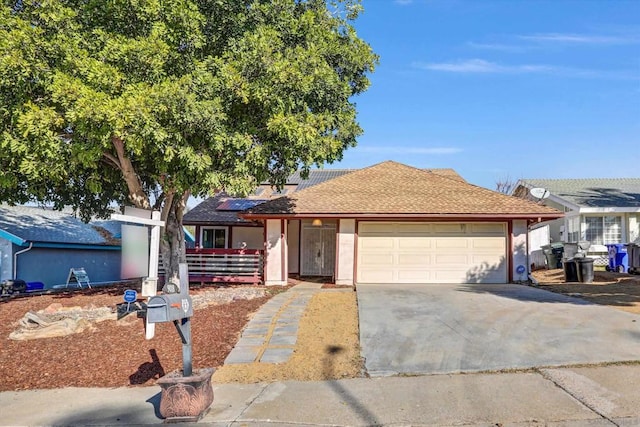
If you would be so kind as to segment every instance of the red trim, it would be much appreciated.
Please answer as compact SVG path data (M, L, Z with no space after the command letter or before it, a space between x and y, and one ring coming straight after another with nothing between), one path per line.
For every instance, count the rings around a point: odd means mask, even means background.
M267 222L265 219L263 222L263 234L264 256L264 282L266 283L270 278L266 277L268 276L268 263L269 253L267 237Z
M472 222L472 221L495 222L503 222L508 219L516 219L545 220L558 219L564 217L564 213L554 214L547 213L543 214L537 214L533 213L527 214L373 214L351 213L322 213L322 218L331 219L335 218L352 219L362 219L392 221L409 221L414 220L435 222L440 221ZM318 218L318 214L257 214L247 213L239 216L246 219L271 219Z
M359 220L355 219L354 230L354 245L353 276L353 282L355 286L357 283L358 278L357 274L358 268L358 240L359 224Z
M247 249L224 249L202 248L186 248L186 254L211 254L230 255L234 254L247 255L259 255L264 252L263 250Z
M339 251L340 245L340 220L339 218L336 222L336 238L335 242L336 246L335 251L334 277L334 283L338 280L339 276L339 261L340 249Z
M508 283L513 283L513 225L513 220L506 223L508 228L507 237L508 239L507 244L508 252L506 260L507 260L508 276Z
M287 259L284 258L287 256L287 248L285 247L286 243L286 232L285 228L286 226L286 220L281 218L281 234L280 239L281 239L280 243L281 247L281 280L286 281L288 276L287 271Z
M295 220L297 221L298 229L298 249L297 270L297 274L300 275L301 273L301 243L302 235L301 237L302 231L302 224L301 220Z

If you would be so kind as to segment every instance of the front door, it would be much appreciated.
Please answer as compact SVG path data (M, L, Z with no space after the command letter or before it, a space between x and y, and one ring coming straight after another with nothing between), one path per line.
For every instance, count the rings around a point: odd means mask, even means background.
M321 226L313 226L310 224L303 224L302 234L301 257L301 275L306 276L333 276L335 271L336 245L336 227L334 223L328 223Z

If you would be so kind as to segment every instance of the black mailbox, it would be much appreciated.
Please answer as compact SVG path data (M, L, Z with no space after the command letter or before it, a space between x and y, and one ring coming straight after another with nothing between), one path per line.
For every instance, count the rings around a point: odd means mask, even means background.
M149 323L169 322L170 321L179 320L193 316L193 306L191 296L185 295L178 293L174 294L167 294L150 297L147 306L147 319Z

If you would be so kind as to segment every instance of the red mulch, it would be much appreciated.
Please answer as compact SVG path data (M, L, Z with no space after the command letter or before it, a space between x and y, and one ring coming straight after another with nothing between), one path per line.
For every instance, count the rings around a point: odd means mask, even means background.
M8 336L16 327L15 322L24 316L26 312L44 309L53 303L60 303L65 306L108 306L112 307L123 302L123 287L105 288L12 299L0 303L0 391L70 387L112 387L150 385L166 373L182 368L182 344L173 323L157 324L155 337L151 340L144 340L144 319L134 318L135 312L118 321L106 321L95 324L96 329L64 337L22 341L9 340ZM235 344L250 315L269 299L271 295L251 300L237 300L228 304L212 306L196 311L192 321L193 353L193 368L219 367Z

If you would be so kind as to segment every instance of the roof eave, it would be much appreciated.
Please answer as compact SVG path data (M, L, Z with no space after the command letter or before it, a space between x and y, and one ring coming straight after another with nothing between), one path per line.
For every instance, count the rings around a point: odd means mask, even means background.
M428 219L433 220L442 219L451 220L472 219L476 220L499 219L512 220L516 219L537 220L547 220L558 219L564 217L564 213L559 212L557 213L472 213L474 214L456 213L437 214L431 213L325 213L274 213L270 214L254 213L240 214L242 218L249 220L280 219L308 219L312 218L361 219L418 219L423 220Z

